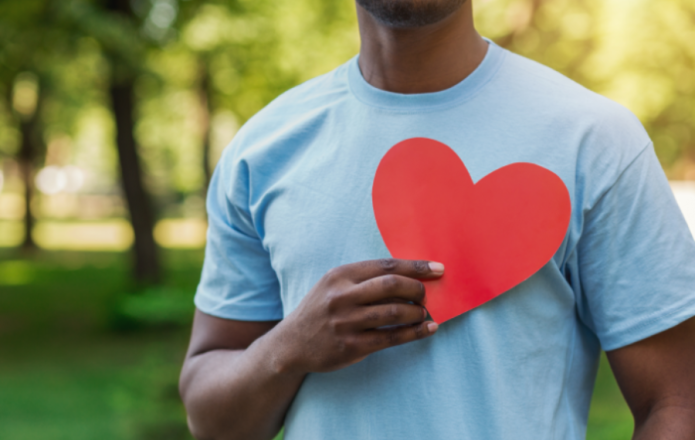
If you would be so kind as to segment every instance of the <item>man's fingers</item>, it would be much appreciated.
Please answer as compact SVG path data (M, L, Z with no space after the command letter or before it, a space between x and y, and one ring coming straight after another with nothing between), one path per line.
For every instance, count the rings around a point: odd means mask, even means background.
M374 329L385 326L406 325L421 323L426 317L426 312L424 308L420 306L411 304L402 304L393 303L370 306L361 308L355 311L356 317L356 327L361 330Z
M371 304L381 302L385 300L402 300L408 302L413 302L419 304L423 304L425 299L425 290L424 285L420 281L400 275L390 274L392 275L384 275L369 279L357 285L352 288L352 296L356 304Z
M434 334L438 328L438 324L431 321L426 321L419 324L385 329L378 329L364 332L362 337L365 348L371 352L378 351L386 348L403 344L428 337Z
M387 259L372 260L364 261L343 266L352 276L353 281L359 283L372 278L384 275L392 274L404 276L417 279L426 279L440 277L444 271L444 266L440 263L423 260L404 260L400 259L386 258Z

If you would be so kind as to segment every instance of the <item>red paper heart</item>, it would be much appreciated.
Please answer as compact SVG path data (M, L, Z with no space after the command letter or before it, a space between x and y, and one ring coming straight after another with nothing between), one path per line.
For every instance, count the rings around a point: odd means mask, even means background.
M455 152L445 144L426 138L413 138L398 143L387 152L377 168L372 191L373 207L378 227L386 245L394 258L431 260L443 263L446 268L444 276L438 280L425 282L427 290L427 309L434 320L441 323L483 304L524 281L544 266L554 255L564 238L570 221L571 205L568 191L562 180L553 172L532 163L513 163L492 172L474 184L464 164Z

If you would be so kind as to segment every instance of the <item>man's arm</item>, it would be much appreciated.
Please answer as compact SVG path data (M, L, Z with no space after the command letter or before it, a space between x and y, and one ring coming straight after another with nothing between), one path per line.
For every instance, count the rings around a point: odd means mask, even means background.
M333 371L357 363L373 352L430 336L437 330L437 324L426 320L424 285L419 280L442 276L443 268L439 263L386 259L350 264L331 270L308 293L294 312L281 322L246 322L226 320L196 312L190 345L180 378L180 392L188 413L189 427L198 440L238 439L243 440L270 440L276 435L283 423L286 412L307 373Z
M233 421L236 415L242 415L244 403L237 398L245 395L251 397L254 403L264 405L262 401L267 394L262 392L263 387L254 382L234 383L246 378L274 388L274 396L278 403L270 407L271 411L264 414L266 418L264 423L258 423L259 438L272 438L273 433L277 432L282 419L282 415L301 383L302 377L289 377L285 380L281 380L267 368L259 368L265 364L262 359L267 357L262 352L263 344L257 344L252 349L250 346L275 326L277 322L246 322L221 319L208 315L196 310L190 344L180 381L180 391L188 412L188 425L194 437L200 440L224 438L215 434L211 427L226 419ZM271 413L274 408L276 414Z
M619 385L635 419L635 427L634 440L690 440L695 439L695 317L678 326L634 344L606 353Z

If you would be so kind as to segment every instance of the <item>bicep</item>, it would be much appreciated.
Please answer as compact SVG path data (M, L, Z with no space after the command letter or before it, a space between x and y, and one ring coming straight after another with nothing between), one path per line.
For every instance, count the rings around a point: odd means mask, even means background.
M695 317L690 319L670 329L625 347L607 352L609 362L622 392L634 416L638 427L657 408L673 406L695 410Z
M264 375L263 363L258 356L247 356L252 352L247 348L272 328L278 321L241 321L218 318L196 310L190 344L179 381L179 391L187 411L189 428L196 438L273 438L280 429L284 412L300 383L291 384L290 390L285 397L276 390L282 391L282 386L270 380L268 374Z
M213 350L242 350L247 348L250 344L273 328L280 321L242 321L218 318L196 309L195 313L190 342L187 354L187 359Z

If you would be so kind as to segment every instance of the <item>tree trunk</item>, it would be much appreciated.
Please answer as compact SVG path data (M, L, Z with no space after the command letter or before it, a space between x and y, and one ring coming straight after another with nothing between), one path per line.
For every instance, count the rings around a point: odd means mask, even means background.
M212 112L210 84L210 75L206 59L202 58L199 62L200 68L200 79L199 92L201 109L202 113L201 120L201 127L203 136L202 143L203 152L202 157L202 164L205 175L205 189L206 193L212 174L212 168L210 163L211 143L211 122Z
M135 278L140 281L151 282L158 282L160 278L160 269L157 249L153 235L154 222L149 199L143 185L141 170L134 133L134 75L132 71L132 66L127 66L123 59L116 53L111 53L109 57L112 65L112 76L109 92L116 125L116 141L118 152L122 184L129 210L131 223L134 233ZM127 20L133 20L134 16L129 0L106 0L104 4L106 10L116 15L120 15Z
M37 248L32 236L32 232L34 221L31 202L33 194L33 170L35 163L35 158L37 149L34 143L34 135L33 131L35 115L29 121L21 121L20 126L22 137L18 158L21 175L24 185L25 214L24 217L25 235L22 244L22 248L26 250L32 250Z
M157 282L160 278L160 269L157 250L153 235L154 222L149 199L143 185L141 170L134 134L134 124L133 111L134 107L133 90L133 79L123 81L117 84L112 84L109 89L116 126L116 141L119 159L122 183L130 214L130 218L134 233L135 276L138 281Z
M24 216L25 235L21 247L25 250L32 250L36 249L36 245L33 239L32 232L34 224L34 219L31 202L33 197L34 189L34 167L36 164L36 159L39 149L38 143L40 138L37 132L38 122L40 112L41 96L38 96L36 106L32 114L28 115L19 115L20 124L21 142L18 154L18 158L21 176L24 184L25 216ZM38 93L42 93L40 89Z

